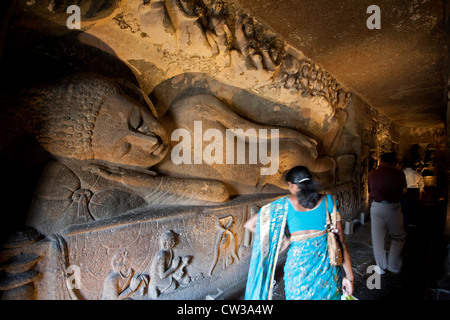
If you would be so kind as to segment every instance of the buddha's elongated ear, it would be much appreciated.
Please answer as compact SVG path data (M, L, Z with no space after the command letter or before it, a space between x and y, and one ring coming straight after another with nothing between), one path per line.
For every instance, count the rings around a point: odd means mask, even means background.
M117 79L115 81L120 88L128 95L133 98L139 101L143 104L148 106L151 111L153 115L156 119L159 119L156 109L153 104L152 102L144 92L137 86L128 80L124 79Z

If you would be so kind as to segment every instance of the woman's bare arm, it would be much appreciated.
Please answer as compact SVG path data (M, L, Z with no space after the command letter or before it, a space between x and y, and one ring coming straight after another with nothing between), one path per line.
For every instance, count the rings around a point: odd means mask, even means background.
M259 215L255 214L244 224L244 228L245 228L254 233L256 229L256 224L258 216Z
M351 259L350 252L346 239L343 226L342 221L337 221L337 227L339 231L339 239L341 243L343 252L343 266L345 273L345 277L342 284L343 286L343 290L349 295L353 295L353 284L354 278Z

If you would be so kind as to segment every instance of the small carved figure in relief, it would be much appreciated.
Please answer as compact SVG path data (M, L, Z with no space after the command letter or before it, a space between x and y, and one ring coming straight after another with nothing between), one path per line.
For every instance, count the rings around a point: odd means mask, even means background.
M228 24L227 17L225 13L225 3L220 0L211 1L211 5L212 4L207 16L207 28L206 33L208 41L215 55L222 53L223 56L228 59L227 65L229 65L229 52L230 46L233 38L232 33Z
M234 223L233 216L229 216L218 220L218 225L219 229L217 233L215 238L214 253L213 263L210 272L211 276L216 266L221 266L223 270L227 270L230 265L239 260L239 258L236 252L236 242L235 236L231 229Z
M316 93L316 95L323 96L325 95L324 90L324 81L325 71L319 69L317 75L316 83L315 84L314 89Z
M314 83L314 82L316 79L317 73L313 66L312 66L309 74L308 81L308 90L311 95L315 95L313 91Z
M129 266L128 259L128 251L120 252L115 255L111 263L112 269L113 269L104 282L102 298L104 300L119 300L128 299L132 297L138 298L143 297L145 288L148 284L148 276L139 274L139 275L134 274L134 270Z
M173 26L176 32L177 38L178 49L186 53L194 55L209 56L211 55L211 51L208 45L207 37L203 30L200 22L202 19L202 15L203 10L200 6L200 2L195 0L165 0L164 3Z
M171 230L167 230L160 236L160 249L153 259L150 269L150 281L148 289L148 294L149 298L154 299L158 298L161 294L170 292L181 286L187 285L191 282L191 278L186 273L184 269L188 264L192 256L174 256L173 249L176 245L177 241L176 234Z
M255 36L255 29L254 22L252 18L245 14L241 14L236 18L235 29L235 44L240 58L245 60L247 68L255 68L259 70L263 69L263 58L259 52L259 44Z
M266 70L270 72L274 72L279 65L282 58L282 45L277 40L275 36L270 36L266 35L265 38L260 45L260 51L263 58L264 66Z
M335 107L337 104L337 87L338 87L337 83L335 79L332 79L330 83L329 84L328 90L329 94L328 98L331 105Z

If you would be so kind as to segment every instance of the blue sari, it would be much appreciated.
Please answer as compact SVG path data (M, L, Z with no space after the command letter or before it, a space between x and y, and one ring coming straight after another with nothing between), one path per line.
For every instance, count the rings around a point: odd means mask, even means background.
M316 237L304 240L292 241L288 252L284 270L284 276L286 299L317 299L321 300L340 299L342 294L341 289L342 272L340 266L332 266L329 262L327 246L327 237L326 233ZM274 275L286 223L288 197L283 197L261 208L257 220L252 254L245 295L245 300L270 300L272 296Z

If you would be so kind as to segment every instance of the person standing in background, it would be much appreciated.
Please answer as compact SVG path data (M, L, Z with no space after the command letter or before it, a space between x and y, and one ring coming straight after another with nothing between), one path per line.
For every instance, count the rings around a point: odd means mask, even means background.
M374 256L377 266L376 271L381 274L388 272L396 274L400 273L402 267L403 261L402 253L406 236L403 225L403 220L400 202L407 188L406 179L405 175L403 171L394 167L396 160L396 152L386 153L381 156L381 162L378 168L369 173L368 177L369 199L372 201L370 210L371 218L371 231ZM385 237L387 230L392 239L388 256L386 255L385 246Z
M424 190L424 183L423 178L421 174L415 170L416 168L414 163L408 162L405 167L404 172L406 179L407 185L407 189L405 197L403 204L405 217L404 218L405 222L405 226L416 227L419 215L421 197Z

